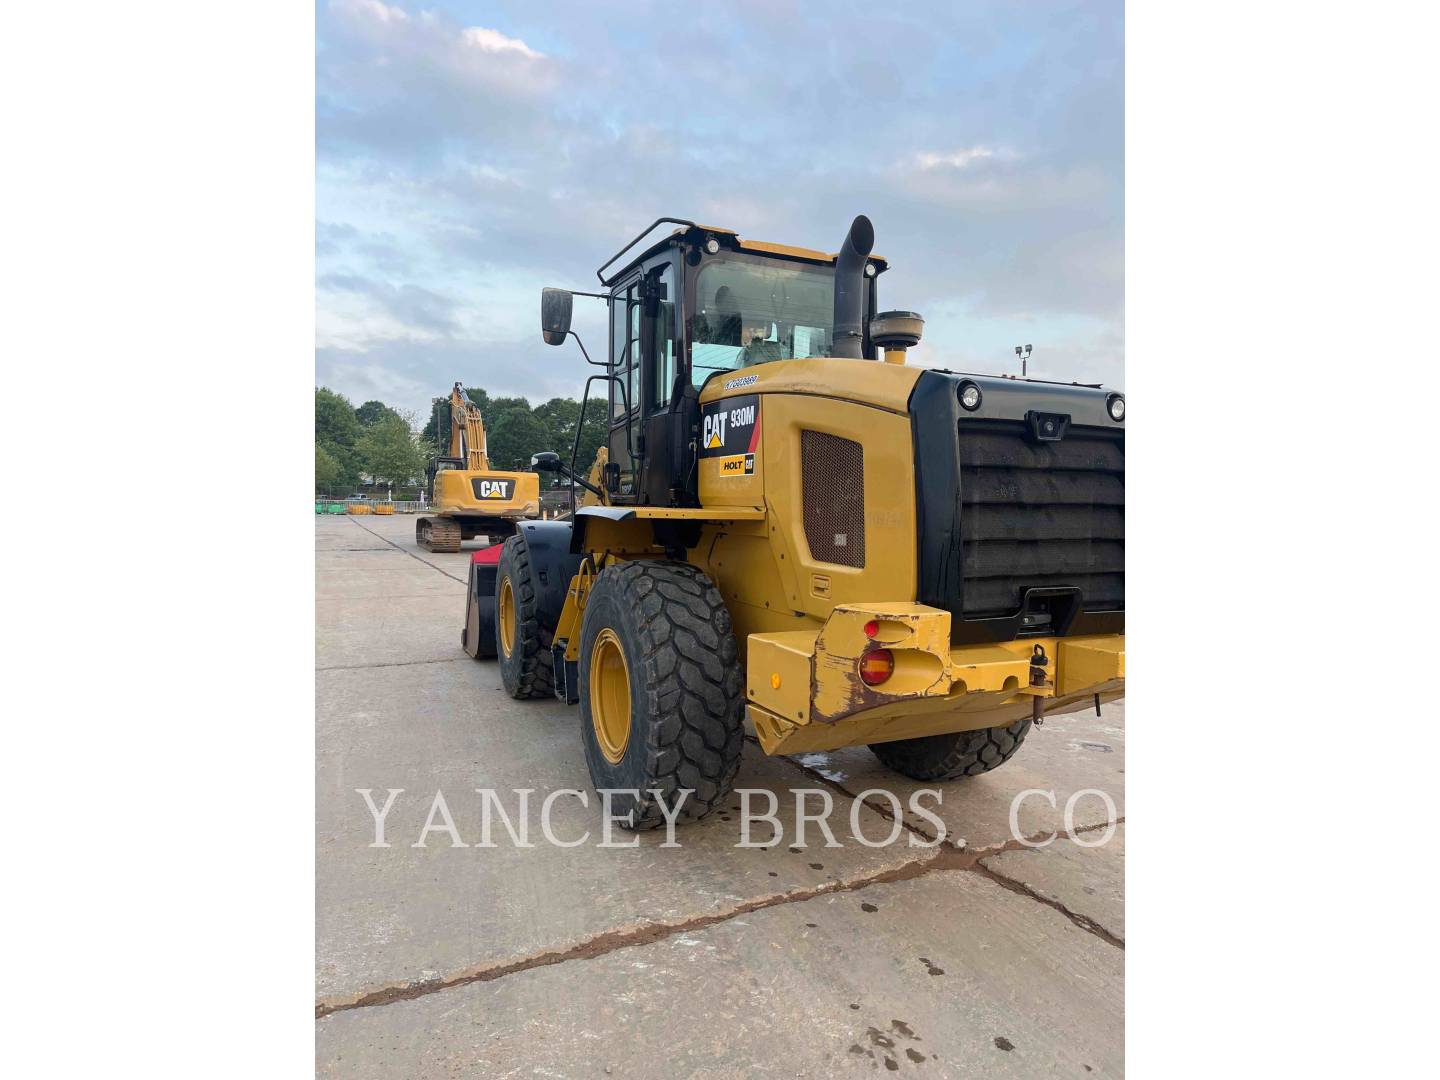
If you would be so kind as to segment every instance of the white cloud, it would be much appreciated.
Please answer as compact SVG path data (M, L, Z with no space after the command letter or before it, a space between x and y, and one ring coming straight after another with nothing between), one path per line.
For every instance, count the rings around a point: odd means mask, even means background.
M365 17L382 24L398 24L408 22L410 17L403 9L390 6L378 0L332 0L332 8Z
M978 161L989 159L1009 160L1017 156L1014 151L1003 147L998 148L985 145L976 145L971 147L949 152L934 152L926 151L918 153L915 160L919 167L926 170L941 168L963 169Z
M644 6L508 6L506 16L478 14L483 6L418 0L326 0L319 14L317 200L328 229L316 234L319 276L362 279L376 288L322 288L317 298L322 374L348 392L377 396L376 365L410 380L418 409L460 375L501 392L575 394L588 372L573 347L548 349L534 332L539 285L585 286L597 265L651 219L665 212L736 229L744 236L833 251L855 213L869 214L891 268L881 283L882 305L920 310L930 322L914 361L1008 371L1015 341L1035 342L1031 370L1118 382L1123 360L1123 8L1074 4L1037 15L1026 6L880 5L847 0L793 12L769 0L744 21L702 12L682 29L658 27ZM846 10L892 35L911 31L919 13L942 24L913 63L872 77L860 72L867 45L842 31ZM747 77L695 68L698 87L679 114L652 107L678 53L745 55ZM576 306L576 328L594 354L606 348L605 305L590 301ZM794 64L796 40L809 42L808 64Z
M466 45L491 53L516 52L530 59L542 59L544 55L532 49L522 40L509 37L495 30L479 27L466 27L462 33L462 39Z

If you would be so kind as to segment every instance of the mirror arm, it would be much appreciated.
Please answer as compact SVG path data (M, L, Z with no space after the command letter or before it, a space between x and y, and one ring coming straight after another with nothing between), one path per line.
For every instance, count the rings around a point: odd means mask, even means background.
M569 330L566 334L575 339L587 363L592 366L608 367L607 362L596 362L591 359L582 341L574 330Z
M536 471L556 472L574 484L578 484L594 494L603 500L605 497L603 492L573 470L558 458L552 463L547 463L543 466L538 463L531 462ZM574 502L573 487L572 488L572 507Z

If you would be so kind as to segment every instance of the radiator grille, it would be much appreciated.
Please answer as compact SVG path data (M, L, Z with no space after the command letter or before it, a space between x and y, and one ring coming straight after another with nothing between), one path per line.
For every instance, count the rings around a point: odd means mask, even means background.
M1060 443L1035 443L1027 440L1024 424L992 421L960 425L962 576L962 610L965 618L1001 616L1019 610L1023 589L1040 586L1072 586L1081 589L1084 611L1112 611L1124 608L1124 444L1117 438L1072 429Z
M865 566L865 507L863 449L858 442L819 432L803 430L801 434L801 461L803 496L803 521L806 539L812 555L817 560L857 568Z

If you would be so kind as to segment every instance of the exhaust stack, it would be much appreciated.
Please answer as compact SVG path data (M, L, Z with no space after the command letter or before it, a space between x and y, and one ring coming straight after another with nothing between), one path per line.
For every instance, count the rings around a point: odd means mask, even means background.
M854 220L836 260L834 280L834 293L832 357L863 359L865 291L865 266L874 244L874 227L866 216L860 214Z

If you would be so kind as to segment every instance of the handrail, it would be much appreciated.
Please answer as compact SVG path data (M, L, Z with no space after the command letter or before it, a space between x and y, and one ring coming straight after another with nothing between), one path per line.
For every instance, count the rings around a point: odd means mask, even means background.
M608 373L602 374L594 374L586 380L572 451L570 466L571 478L571 504L574 509L578 504L575 493L575 479L579 445L584 429L584 422L590 394L591 384L596 380L604 380L619 385L626 408L627 421L626 426L626 447L632 469L634 468L635 456L631 432L632 426L628 418L630 410L627 385L617 374ZM607 419L607 433L610 426ZM605 404L608 411L608 399Z
M624 255L657 226L663 223L671 223L692 228L698 227L696 223L687 219L681 219L669 217L660 217L655 220L595 272L601 284L608 287L612 284L614 279L608 280L604 277L604 271Z

